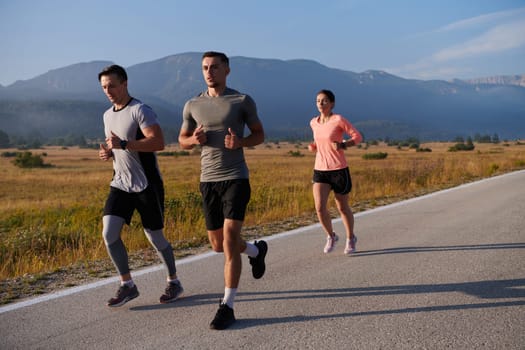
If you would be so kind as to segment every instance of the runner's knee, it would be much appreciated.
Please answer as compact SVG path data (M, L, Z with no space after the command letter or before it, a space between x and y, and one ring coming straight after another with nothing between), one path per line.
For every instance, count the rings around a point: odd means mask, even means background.
M111 215L105 215L103 218L103 229L102 233L106 246L109 246L115 242L120 238L121 231L125 221L123 218L117 216Z

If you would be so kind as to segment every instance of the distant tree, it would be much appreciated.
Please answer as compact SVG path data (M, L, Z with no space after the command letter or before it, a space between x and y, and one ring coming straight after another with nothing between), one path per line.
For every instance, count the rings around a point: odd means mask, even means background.
M0 148L8 148L10 144L9 135L2 130L0 130Z
M500 142L500 141L499 137L497 133L495 133L492 137L492 143L497 144L501 143Z
M387 144L389 146L398 146L399 142L399 141L388 139Z
M492 143L492 139L490 135L486 134L484 135L476 134L474 140L475 141L479 143Z
M27 148L32 149L38 149L42 147L42 142L38 139L34 139L26 145Z
M82 135L70 134L67 135L62 137L56 137L49 140L48 139L48 144L51 145L63 146L66 147L73 146L88 147L88 143L86 137Z
M420 142L418 138L416 137L408 137L406 141L407 143L412 144L419 144Z
M22 136L13 135L10 137L11 141L12 142L10 142L13 147L19 147L24 145L28 143L27 142L26 139Z

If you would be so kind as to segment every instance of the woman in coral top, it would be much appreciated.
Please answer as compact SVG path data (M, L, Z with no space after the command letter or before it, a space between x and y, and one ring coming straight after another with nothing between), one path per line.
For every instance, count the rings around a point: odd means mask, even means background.
M356 251L357 238L354 233L354 216L348 202L352 184L351 178L344 152L348 147L356 145L362 141L362 136L347 119L340 115L332 112L335 104L335 95L329 90L321 90L317 95L316 104L320 114L309 121L313 132L314 142L309 145L308 149L312 152L317 152L316 155L313 176L313 193L317 215L327 237L324 253L331 252L339 238L333 231L331 217L327 207L327 203L330 191L334 191L336 204L346 230L346 242L344 253L350 254ZM349 136L348 140L342 139L345 134Z

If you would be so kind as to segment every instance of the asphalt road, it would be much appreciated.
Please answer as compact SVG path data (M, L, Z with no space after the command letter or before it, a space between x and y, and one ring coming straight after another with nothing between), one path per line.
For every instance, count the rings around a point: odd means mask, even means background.
M164 288L164 270L159 266L135 272L135 279L141 293L140 297L119 308L107 308L104 302L116 292L117 284L114 278L0 308L0 349L482 349L525 349L525 170L360 213L355 217L359 252L351 257L343 256L343 242L329 255L322 253L324 237L317 225L268 237L267 274L260 280L252 279L247 258L243 259L244 269L235 306L237 322L230 330L215 331L208 328L223 293L223 258L221 254L208 253L178 261L179 274L186 290L186 297L172 304L160 305L158 299ZM341 222L336 221L336 231L343 233Z

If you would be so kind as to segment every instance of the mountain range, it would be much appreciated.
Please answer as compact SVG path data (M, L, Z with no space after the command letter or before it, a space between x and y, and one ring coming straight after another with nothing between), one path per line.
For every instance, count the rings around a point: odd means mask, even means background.
M259 114L269 138L311 138L309 120L316 115L315 96L320 89L331 89L337 97L334 111L345 116L362 132L366 139L388 138L400 140L411 136L423 140L446 140L478 134L498 135L502 139L525 138L525 75L503 76L454 81L405 79L383 71L371 70L359 73L330 68L312 60L285 60L252 58L237 56L230 58L231 72L228 78L228 86L251 95L257 103ZM92 61L55 69L31 79L16 82L8 86L0 86L0 129L10 135L40 135L46 137L58 137L70 134L82 135L89 138L103 138L101 114L110 106L100 87L97 76L102 68L113 63L108 61ZM154 108L164 129L171 129L176 133L181 123L181 113L185 101L206 89L201 72L201 53L189 52L170 56L126 67L129 79L128 87L131 94Z

